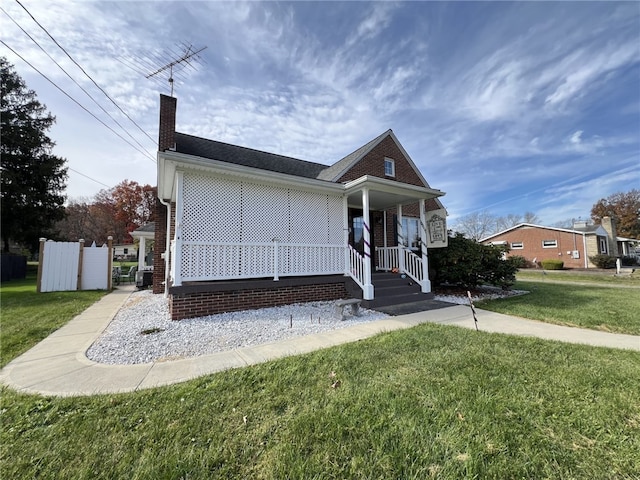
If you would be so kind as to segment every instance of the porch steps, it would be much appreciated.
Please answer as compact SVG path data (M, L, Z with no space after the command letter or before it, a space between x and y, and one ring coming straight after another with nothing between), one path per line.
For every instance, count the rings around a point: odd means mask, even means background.
M409 277L402 278L400 274L384 273L374 273L372 276L372 284L374 285L375 297L373 300L363 300L361 304L364 308L375 309L379 309L385 307L400 305L412 304L431 299L435 296L431 293L426 294L422 293L419 285Z

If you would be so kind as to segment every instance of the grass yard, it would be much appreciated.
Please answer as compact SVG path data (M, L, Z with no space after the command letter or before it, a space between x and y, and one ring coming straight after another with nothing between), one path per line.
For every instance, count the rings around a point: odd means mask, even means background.
M640 288L619 288L595 285L589 286L567 283L562 284L540 281L517 281L514 289L531 291L530 294L505 299L477 302L478 307L488 310L552 323L600 330L610 332L640 335Z
M104 295L106 291L81 291L36 293L37 265L28 265L27 279L4 282L0 285L0 316L1 324L0 347L0 367L6 365L9 361L30 348L66 323Z
M132 479L291 478L395 478L410 479L509 478L638 479L640 470L640 353L559 343L529 338L512 337L432 324L427 324L347 345L208 376L178 385L128 394L73 398L55 398L20 394L2 386L0 412L0 478L128 478ZM6 285L2 285L3 363L37 342L52 325L69 321L76 308L58 309L64 303L56 295L44 294L36 309L33 291L13 292L13 304L5 305ZM15 327L5 331L5 314L31 307L32 324L28 333ZM91 299L72 291L65 302L76 306ZM522 298L545 297L544 289ZM5 353L4 344L22 346ZM576 286L574 302L580 290L593 288Z
M612 286L635 286L640 288L640 275L637 271L630 275L615 276L615 270L591 272L564 270L555 271L549 270L522 269L517 272L517 279L525 281L548 282L555 282L553 281L576 283L593 283L604 284Z

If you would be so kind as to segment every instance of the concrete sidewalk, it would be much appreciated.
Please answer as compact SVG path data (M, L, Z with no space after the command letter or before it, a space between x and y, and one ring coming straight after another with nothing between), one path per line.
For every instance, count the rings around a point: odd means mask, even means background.
M407 328L423 323L430 322L475 329L469 306L453 305L449 307L393 317L364 324L360 324L333 331L186 359L135 365L111 365L99 364L88 359L84 353L104 330L133 291L134 287L121 287L107 295L31 349L8 364L0 373L0 382L21 392L57 396L76 396L125 392L173 384L231 368L244 367L283 357L311 352L320 349L364 339L383 332ZM479 330L533 337L567 342L640 351L640 336L615 334L548 324L481 310L477 310Z

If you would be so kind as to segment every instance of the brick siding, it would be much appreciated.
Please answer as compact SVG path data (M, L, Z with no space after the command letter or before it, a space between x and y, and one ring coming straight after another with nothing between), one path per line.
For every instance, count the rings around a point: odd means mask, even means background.
M510 249L508 256L521 256L532 262L535 257L538 262L549 259L558 259L564 261L564 268L585 268L585 252L582 234L554 230L537 227L524 226L519 228L491 238L491 242L507 241ZM594 235L587 235L587 256L592 256L598 252L598 238ZM551 248L543 248L543 240L556 240L558 246ZM512 249L511 244L516 242L523 242L523 249ZM572 250L580 251L580 259L573 259L571 255ZM587 258L589 268L595 267Z
M339 179L338 182L345 182L357 179L365 175L369 175L414 185L421 186L425 186L420 177L405 157L391 136L387 136ZM385 157L394 160L395 168L395 177L390 177L385 175L384 164Z
M282 287L243 289L220 291L188 292L169 295L169 307L172 320L178 320L221 313L278 306L305 302L334 300L349 297L346 286L344 282L335 283L304 285L291 285Z

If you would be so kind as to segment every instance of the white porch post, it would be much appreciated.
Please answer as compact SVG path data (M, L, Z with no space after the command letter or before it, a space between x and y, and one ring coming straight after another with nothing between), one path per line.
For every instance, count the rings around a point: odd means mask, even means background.
M349 276L351 267L350 263L349 238L349 228L348 203L348 199L347 195L343 195L343 229L344 255L344 261L345 265L344 268L344 272L345 276Z
M405 239L402 224L402 205L398 204L397 207L397 221L398 243L398 266L400 273L404 272L404 245Z
M144 269L145 265L146 240L145 236L141 236L140 239L138 254L138 270L140 271Z
M370 300L374 299L374 288L372 284L371 259L371 240L370 225L369 202L369 190L365 187L362 192L363 220L364 257L364 283L363 296L364 300Z
M181 286L182 278L181 266L182 250L182 232L183 210L183 172L176 172L176 205L175 228L175 256L172 260L174 263L175 278L173 280L173 286Z
M425 201L421 199L419 203L420 207L420 213L421 237L420 239L423 276L421 283L421 289L422 293L431 293L431 283L429 277L428 261L427 240L426 220Z

